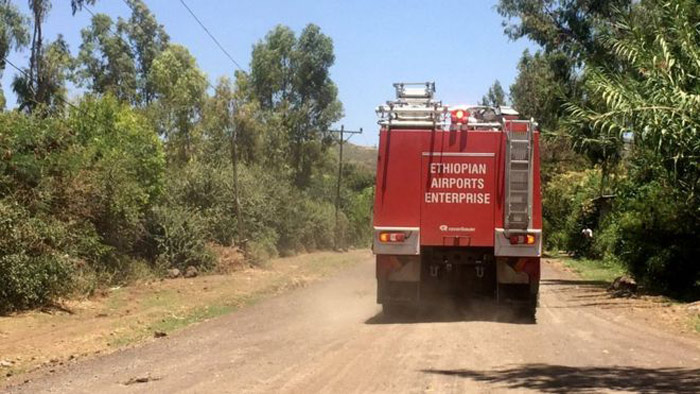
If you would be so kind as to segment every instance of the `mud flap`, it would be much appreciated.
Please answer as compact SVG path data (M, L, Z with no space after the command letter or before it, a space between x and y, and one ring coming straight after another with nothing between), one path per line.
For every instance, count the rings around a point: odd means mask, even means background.
M383 304L391 302L406 303L413 303L418 301L420 297L420 287L419 287L421 275L420 268L420 256L384 255L377 255L377 272L376 272L378 288L377 295L377 302Z

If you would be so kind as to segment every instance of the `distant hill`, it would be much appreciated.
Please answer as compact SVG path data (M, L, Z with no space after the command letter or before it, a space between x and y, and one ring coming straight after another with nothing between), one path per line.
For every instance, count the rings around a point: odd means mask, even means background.
M349 142L346 142L343 149L344 161L346 162L355 164L372 172L376 171L377 148L354 144Z

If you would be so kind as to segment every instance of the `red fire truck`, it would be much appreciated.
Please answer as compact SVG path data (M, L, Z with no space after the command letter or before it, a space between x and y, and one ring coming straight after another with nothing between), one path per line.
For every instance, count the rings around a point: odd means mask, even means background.
M466 300L488 298L515 306L518 311L534 317L539 286L542 233L538 131L533 120L522 120L517 112L507 107L469 106L447 106L434 99L435 84L429 83L395 83L396 99L376 108L380 127L374 211L374 235L373 250L376 256L377 299L388 315L403 305L415 306L450 297Z

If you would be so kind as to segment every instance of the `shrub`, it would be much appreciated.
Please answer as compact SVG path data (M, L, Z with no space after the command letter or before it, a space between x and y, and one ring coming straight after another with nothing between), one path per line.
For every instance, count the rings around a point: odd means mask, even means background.
M700 266L697 262L700 251L700 223L697 219L697 207L681 193L656 180L643 185L628 183L621 191L624 203L620 207L618 239L615 251L631 273L648 288L678 297L696 299L700 294Z
M3 199L0 203L0 285L0 313L6 313L15 310L29 308L45 304L67 293L71 287L72 260L58 248L64 241L65 232L54 230L60 224L31 217L28 211L14 201Z
M592 171L571 171L556 175L548 183L543 186L543 231L545 238L545 248L559 250L564 249L579 255L587 255L591 244L581 237L581 230L586 227L596 230L597 223L596 211L592 202L598 195L599 178L597 172Z
M154 228L153 235L158 252L158 267L163 268L175 267L183 270L190 265L205 269L212 268L214 261L214 256L211 250L206 246L207 236L206 221L194 210L176 205L156 207L153 212Z

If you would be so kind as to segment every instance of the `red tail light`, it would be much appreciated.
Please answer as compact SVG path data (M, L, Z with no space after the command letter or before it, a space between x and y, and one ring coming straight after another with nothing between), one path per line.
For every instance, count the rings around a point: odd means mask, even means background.
M404 242L406 237L406 236L404 232L382 232L379 234L379 238L380 242L386 243L397 242Z
M470 114L468 111L459 109L451 112L451 122L454 123L459 124L463 124L467 123Z
M514 234L509 237L510 243L510 244L514 245L519 244L524 244L531 245L535 243L535 235L533 234Z

